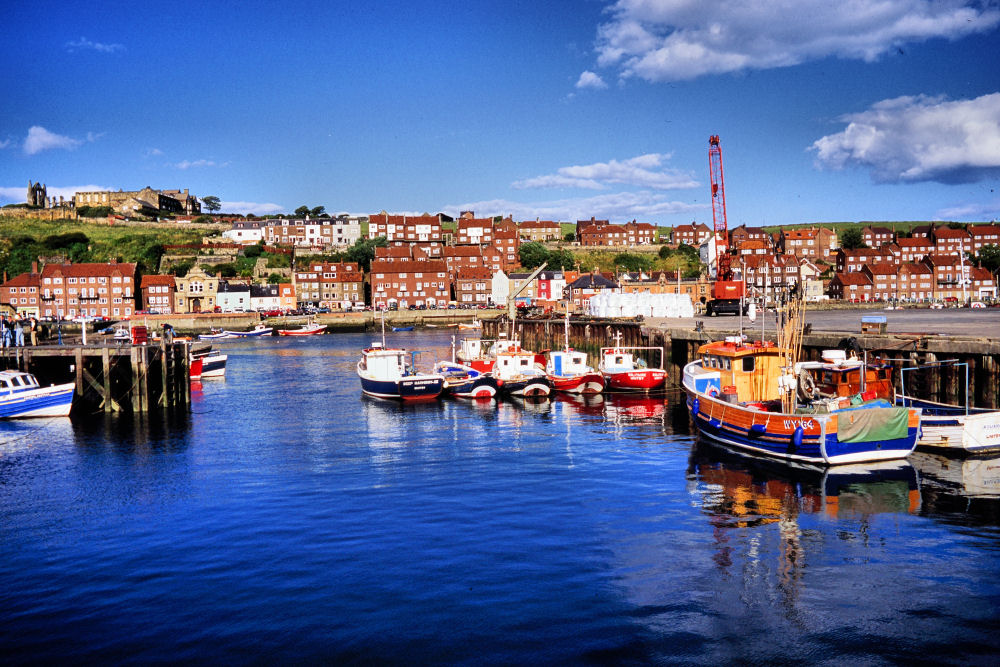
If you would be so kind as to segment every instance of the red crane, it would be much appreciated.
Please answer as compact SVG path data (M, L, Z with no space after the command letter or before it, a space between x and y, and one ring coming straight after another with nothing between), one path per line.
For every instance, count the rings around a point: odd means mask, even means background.
M709 157L714 230L715 234L716 274L716 281L713 288L713 298L717 300L741 299L745 286L741 280L734 280L731 264L731 257L728 250L728 231L726 215L722 153L718 134L710 137Z

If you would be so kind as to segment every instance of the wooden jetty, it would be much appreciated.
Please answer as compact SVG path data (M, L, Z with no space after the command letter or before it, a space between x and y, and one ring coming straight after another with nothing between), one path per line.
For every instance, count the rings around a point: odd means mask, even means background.
M143 344L132 344L128 341L91 344L46 345L0 348L0 366L33 373L43 385L75 381L76 391L74 399L94 406L98 411L148 413L157 410L190 409L189 355L191 343L186 341L165 342L161 340Z
M965 371L958 364L968 364L970 405L987 408L1000 408L1000 340L993 338L916 334L859 333L821 331L804 334L802 347L804 360L819 360L823 350L841 348L852 339L873 361L876 357L893 366L897 379L899 369L928 365L937 366L916 376L922 385L917 392L908 387L908 393L939 402L963 404L965 399ZM613 345L617 334L621 334L621 345L663 347L669 385L679 387L685 365L696 358L698 346L733 333L719 330L706 331L695 327L650 326L638 321L593 318L570 321L570 344L593 355L603 346ZM564 319L515 319L513 329L525 348L538 351L562 347L564 338ZM483 322L483 337L490 338L508 330L509 323L502 317ZM764 338L774 341L773 331Z

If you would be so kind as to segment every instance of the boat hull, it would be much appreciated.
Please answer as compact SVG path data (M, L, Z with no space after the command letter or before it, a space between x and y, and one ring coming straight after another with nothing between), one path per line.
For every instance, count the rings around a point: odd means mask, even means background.
M225 375L225 371L227 355L217 354L219 355L209 355L195 358L191 361L189 373L191 379L198 379L212 377L221 377Z
M667 372L663 369L647 368L616 372L603 372L603 374L609 391L646 392L662 389L665 385Z
M688 410L699 433L717 442L758 454L781 458L791 461L820 465L833 465L890 460L904 458L912 452L915 446L919 427L919 412L909 411L905 432L901 437L870 439L842 439L838 437L839 421L862 417L860 409L853 416L850 411L824 415L803 415L766 412L748 409L695 391L685 386Z
M491 375L480 375L480 376L460 381L446 383L447 391L450 395L462 398L469 398L480 399L493 398L498 394L500 390L498 382Z
M276 332L281 336L306 336L319 335L325 333L326 329L326 325L312 325L310 326L306 326L299 329L280 329Z
M271 335L273 332L273 328L266 328L262 329L258 329L251 331L238 332L234 331L229 331L227 330L223 332L228 337L244 338L249 337L255 337L267 335Z
M397 380L378 380L359 375L363 393L374 397L410 401L434 400L442 393L444 386L444 377L436 375L418 375L407 377Z
M548 396L551 392L551 385L545 376L540 375L538 376L520 377L508 380L503 380L501 386L502 392L507 395L521 397L541 397Z
M977 408L970 408L967 415L964 407L916 399L898 397L897 404L921 408L921 433L917 445L921 449L946 452L974 454L1000 452L1000 411Z
M597 394L603 392L605 387L605 382L604 377L599 373L593 372L591 373L583 373L576 375L566 376L556 375L551 373L546 376L551 385L553 390L567 393L580 394Z
M0 397L0 419L32 418L39 417L61 417L70 415L75 388L74 382L53 386L21 391Z

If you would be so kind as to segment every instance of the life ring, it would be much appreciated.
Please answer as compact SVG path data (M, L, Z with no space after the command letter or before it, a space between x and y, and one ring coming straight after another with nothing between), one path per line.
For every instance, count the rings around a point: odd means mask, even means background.
M814 377L808 370L803 370L799 372L798 381L798 393L800 398L804 400L813 400L817 398L819 393L817 389Z
M713 385L710 385L706 391L707 396L715 398L719 395L719 389Z

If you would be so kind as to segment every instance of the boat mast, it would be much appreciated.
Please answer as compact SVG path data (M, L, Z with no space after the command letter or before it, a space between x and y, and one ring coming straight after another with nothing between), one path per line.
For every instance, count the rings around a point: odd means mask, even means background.
M564 327L565 347L565 351L568 352L570 351L569 342L569 318L568 301L566 307Z

